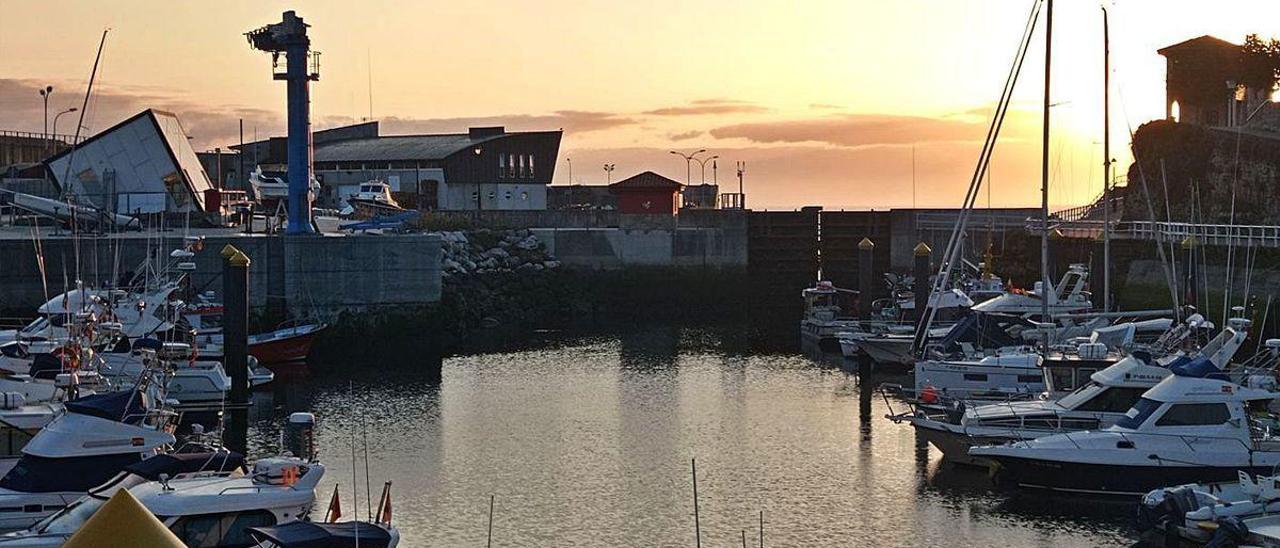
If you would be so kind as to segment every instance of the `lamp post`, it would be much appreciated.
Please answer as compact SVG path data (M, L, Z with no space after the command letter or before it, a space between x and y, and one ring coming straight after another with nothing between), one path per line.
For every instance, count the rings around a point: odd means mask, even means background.
M699 162L701 171L701 183L705 185L705 166L706 162L715 160L719 158L718 154L703 159L693 158L693 161Z
M482 210L483 197L479 174L481 170L476 167L479 163L483 148L478 146L473 149L474 157L472 174L476 187L476 210L478 211Z
M615 164L609 163L603 164L603 169L606 173L606 178L607 184L611 184L611 175L615 168Z
M47 153L48 145L49 119L48 114L48 101L53 91L53 87L49 85L44 88L39 90L38 91L43 100L44 116L43 136L45 140L45 147Z
M568 182L571 187L574 183L572 173L572 162L570 157L566 157L566 161L568 166Z
M687 155L673 150L669 152L686 160L686 186L691 185L691 163L698 154L705 153L707 149L699 149L699 150Z
M62 115L79 111L77 107L73 107L59 113L54 116L52 127L52 131L50 135L50 139L56 139L57 132L56 131L58 120Z

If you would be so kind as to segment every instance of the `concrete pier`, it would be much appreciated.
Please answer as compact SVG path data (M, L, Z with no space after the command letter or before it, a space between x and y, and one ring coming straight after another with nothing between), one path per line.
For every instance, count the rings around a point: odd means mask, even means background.
M326 314L383 307L396 307L437 302L441 297L440 238L437 234L410 234L294 236L246 235L227 230L191 230L190 235L205 237L204 249L193 257L197 268L190 276L193 291L221 291L221 260L219 250L229 243L244 252L254 264L249 281L250 304L258 313L267 310ZM49 295L57 295L79 277L91 285L102 285L117 279L124 273L132 272L150 252L153 258L158 252L166 262L171 251L182 246L184 230L136 232L108 236L81 236L77 276L75 240L63 230L57 234L50 228L41 229ZM32 237L28 227L7 227L0 230L0 315L29 315L46 300Z

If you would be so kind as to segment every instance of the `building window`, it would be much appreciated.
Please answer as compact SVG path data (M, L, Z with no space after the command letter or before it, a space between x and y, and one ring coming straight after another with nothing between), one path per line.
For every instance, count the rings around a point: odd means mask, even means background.
M504 176L506 171L506 167L507 155L503 153L498 153L498 176L500 177Z
M519 159L519 177L524 178L526 173L525 166L525 156L520 154Z
M534 178L534 159L533 155L528 155L528 172L529 178Z
M526 200L527 202L529 195L528 197L528 192L522 192L521 195L521 200Z
M504 200L509 201L512 199L512 195L511 191L506 191L504 195Z

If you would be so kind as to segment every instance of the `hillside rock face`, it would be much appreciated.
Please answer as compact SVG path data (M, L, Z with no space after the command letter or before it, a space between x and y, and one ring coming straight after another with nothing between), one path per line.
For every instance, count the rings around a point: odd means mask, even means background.
M1239 130L1231 128L1212 128L1157 119L1141 126L1134 135L1133 147L1136 160L1127 171L1128 185L1124 189L1124 219L1129 220L1167 220L1215 224L1247 224L1280 225L1280 200L1275 199L1278 190L1277 175L1280 170L1280 134L1252 126Z

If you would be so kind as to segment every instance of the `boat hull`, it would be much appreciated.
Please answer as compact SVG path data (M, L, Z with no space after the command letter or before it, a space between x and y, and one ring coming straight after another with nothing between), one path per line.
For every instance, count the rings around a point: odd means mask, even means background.
M323 330L323 325L311 330L284 329L259 336L250 337L248 352L264 365L286 364L304 362L308 356L318 334Z
M1239 470L1256 475L1272 474L1272 466L1196 466L1174 465L1168 462L1146 466L1067 462L997 455L983 457L994 461L991 467L993 478L1000 485L1094 495L1137 497L1164 486L1203 482L1222 482L1237 479Z

